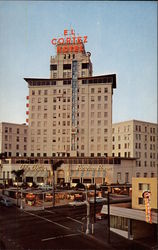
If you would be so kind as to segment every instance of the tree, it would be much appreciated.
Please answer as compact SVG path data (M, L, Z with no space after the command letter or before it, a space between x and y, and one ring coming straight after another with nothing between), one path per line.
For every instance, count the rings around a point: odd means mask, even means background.
M18 191L20 178L21 178L24 172L24 169L20 169L22 170L12 170L12 172L11 173L15 175L15 178L17 182L17 207L18 205Z
M54 163L53 164L53 160L51 160L51 168L53 173L52 180L52 186L53 200L53 208L55 205L55 172L57 169L57 168L61 166L64 162L63 160L60 160Z

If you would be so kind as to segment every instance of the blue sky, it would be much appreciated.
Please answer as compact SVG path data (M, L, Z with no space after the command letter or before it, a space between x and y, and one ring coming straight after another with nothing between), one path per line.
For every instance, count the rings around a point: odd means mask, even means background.
M133 119L142 120L152 122L157 122L157 3L149 1L124 1L120 2L98 1L47 1L1 1L0 4L0 111L0 121L20 123L24 123L26 118L26 97L28 94L28 88L26 82L22 79L25 77L38 77L49 78L49 66L50 56L55 54L55 50L51 43L51 38L63 35L64 29L74 28L76 34L84 35L88 35L88 42L86 45L86 50L91 52L91 58L93 65L93 71L94 75L113 73L117 73L117 87L114 91L113 98L113 122L123 121Z

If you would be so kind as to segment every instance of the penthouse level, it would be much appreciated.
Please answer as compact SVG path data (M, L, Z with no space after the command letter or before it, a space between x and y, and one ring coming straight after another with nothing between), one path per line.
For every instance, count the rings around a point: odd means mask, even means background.
M112 83L112 88L116 88L116 74L108 74L110 75L105 75L89 77L79 77L78 80L81 81L82 84L105 84ZM54 79L36 78L24 78L24 79L28 84L30 86L46 86L57 85L59 81L64 83L62 84L65 85L71 85L72 83L72 79L70 78L64 79L66 78L58 78L54 80Z

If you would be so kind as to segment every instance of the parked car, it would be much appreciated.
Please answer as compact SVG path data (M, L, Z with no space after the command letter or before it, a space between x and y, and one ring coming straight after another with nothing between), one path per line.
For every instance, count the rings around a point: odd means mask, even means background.
M77 206L81 206L86 204L86 201L71 201L73 202L69 202L70 207L71 206L75 206L73 207Z
M1 204L7 207L10 207L14 205L12 201L7 198L2 198L0 201Z
M100 197L96 197L96 203L101 203L107 201L107 198ZM89 200L90 203L94 203L94 197L91 197Z
M47 185L43 185L39 187L38 188L44 191L51 190L52 190L52 186Z

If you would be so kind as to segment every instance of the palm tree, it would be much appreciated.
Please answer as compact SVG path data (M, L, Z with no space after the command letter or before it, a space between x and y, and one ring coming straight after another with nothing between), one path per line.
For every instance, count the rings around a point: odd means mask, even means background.
M22 170L12 170L12 172L11 173L15 175L15 178L17 182L17 207L18 205L18 192L19 184L20 176L21 178L24 172L24 169L20 169Z
M53 195L53 208L55 205L55 172L57 169L57 168L61 166L64 162L63 160L60 160L54 163L53 164L53 160L51 160L51 168L53 173L52 180L52 189L53 193L52 191Z

